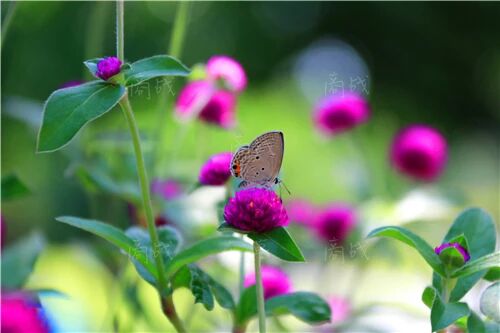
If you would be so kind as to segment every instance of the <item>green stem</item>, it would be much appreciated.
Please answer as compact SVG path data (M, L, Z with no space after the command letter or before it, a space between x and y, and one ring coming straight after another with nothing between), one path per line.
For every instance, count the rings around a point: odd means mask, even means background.
M169 55L178 58L181 56L182 48L186 30L187 24L189 1L182 1L178 3L178 7L172 32L168 51Z
M260 248L259 244L256 242L254 242L254 251L255 273L256 288L257 298L257 306L259 322L259 333L266 333L265 309L264 302L264 296L262 280L261 271Z
M173 301L172 296L169 296L162 298L162 308L164 313L169 319L171 323L174 327L178 333L185 333L187 332L185 328L176 311Z
M239 273L239 292L240 298L242 294L244 289L244 285L245 269L245 254L242 250L240 254ZM241 238L243 239L244 237L242 234Z
M117 2L116 13L116 29L117 37L116 42L117 56L120 60L124 61L124 1L122 0L118 0Z
M6 36L10 26L15 13L18 6L16 1L12 1L8 9L8 11L3 21L1 28L1 47L3 47L4 42L6 38Z

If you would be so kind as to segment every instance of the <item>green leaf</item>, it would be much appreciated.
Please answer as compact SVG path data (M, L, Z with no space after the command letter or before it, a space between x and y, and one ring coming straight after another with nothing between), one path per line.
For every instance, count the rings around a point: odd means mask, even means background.
M202 303L207 310L211 311L214 306L214 299L212 294L210 288L209 284L203 271L196 266L194 265L189 267L191 275L190 288L192 292L195 297L195 303Z
M491 217L484 210L477 208L472 208L466 210L459 215L444 238L442 243L449 242L457 236L463 235L467 241L469 253L472 261L495 251L496 237L496 233L494 223ZM486 270L464 276L459 278L450 296L450 301L454 302L459 300L486 274Z
M435 254L434 250L428 243L418 236L410 231L404 228L395 226L388 226L386 227L381 227L374 230L369 233L368 238L375 237L381 237L381 236L393 238L402 242L412 247L418 251L423 258L435 271L441 275L444 275L444 268L439 257Z
M500 251L499 251L479 258L473 261L469 261L467 264L458 269L453 272L451 277L455 278L456 277L466 276L480 271L495 268L500 268Z
M125 233L143 253L145 253L150 263L155 263L155 256L162 255L164 263L168 264L168 263L179 248L181 237L177 230L168 226L157 227L158 236L160 242L159 249L153 249L150 237L148 231L140 227L134 226L128 229L127 229ZM132 259L134 265L141 277L152 285L156 287L156 281L154 277L138 260Z
M165 55L158 55L151 57L142 59L131 64L131 68L124 71L126 86L134 86L146 80L162 76L187 76L189 73L189 69L178 60L175 58Z
M480 309L483 314L487 317L493 320L498 323L500 323L500 309L499 305L500 295L500 282L496 282L484 290L481 296L480 301Z
M492 282L495 281L500 280L500 267L493 267L495 268L490 268L483 278L488 281Z
M16 199L27 195L31 192L27 187L16 175L10 174L2 177L1 182L1 189L2 201L6 201Z
M310 324L322 324L331 320L331 313L330 306L324 300L314 293L306 292L295 292L270 298L265 301L266 316L292 315L301 320ZM256 290L255 285L244 290L235 311L236 321L240 326L245 326L248 321L257 315L256 300Z
M281 315L290 314L303 321L310 324L322 324L331 321L331 312L330 307L327 302L317 295L310 292L293 292L295 293L286 294L270 298L265 302L266 313L268 316L275 315Z
M444 303L440 296L441 295L436 294L431 310L431 324L433 332L447 327L452 324L460 318L469 315L470 311L466 303Z
M422 300L425 305L430 308L431 308L434 301L434 299L436 295L436 290L432 287L426 287L422 295Z
M471 311L467 321L467 328L468 332L473 333L485 333L486 329L484 324L480 317L472 311Z
M304 257L296 243L284 227L279 227L271 230L271 231L264 233L258 233L252 232L248 234L248 237L255 241L263 248L272 254L283 260L290 261L303 262L305 261Z
M235 228L231 225L225 222L221 224L220 224L216 231L223 232L231 232L243 234L247 234L250 232L245 231ZM222 202L221 204L223 205L226 204Z
M157 277L157 272L155 267L152 262L148 259L146 254L137 245L134 240L127 236L122 230L110 225L99 221L67 216L66 216L56 218L57 221L79 228L94 234L104 239L118 247L130 256L140 262L149 273L155 278Z
M167 279L170 279L181 267L195 262L205 257L222 252L227 251L236 250L249 252L253 251L253 247L248 243L239 238L231 236L221 236L203 240L180 252L172 259L166 269L166 273Z
M20 289L25 283L32 271L35 263L38 257L45 245L45 239L38 233L34 233L22 239L6 248L2 250L1 270L2 274L1 279L1 287L7 289Z
M101 81L94 81L85 84L58 90L50 95L44 107L43 119L38 138L37 147L37 152L49 152L57 150L61 148L67 144L85 124L101 116L113 108L120 100L126 92L125 87L111 84Z
M90 59L86 61L84 61L84 65L86 66L89 71L95 78L100 79L97 75L97 71L98 69L97 64L103 59L101 58L93 58L95 59Z

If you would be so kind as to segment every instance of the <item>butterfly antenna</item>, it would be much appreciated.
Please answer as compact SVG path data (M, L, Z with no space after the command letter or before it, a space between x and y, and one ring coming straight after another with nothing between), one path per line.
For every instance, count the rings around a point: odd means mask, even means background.
M280 187L281 190L281 185L282 185L284 189L288 192L289 195L291 195L291 192L290 191L282 180L279 181Z

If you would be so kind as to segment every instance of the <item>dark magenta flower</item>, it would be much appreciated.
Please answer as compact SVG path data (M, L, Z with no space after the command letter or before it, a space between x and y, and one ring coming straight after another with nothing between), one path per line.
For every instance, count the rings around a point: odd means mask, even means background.
M292 288L292 284L286 273L277 267L265 265L264 264L261 268L262 281L264 293L264 298L267 299L276 296L285 294L291 292ZM250 273L245 276L244 281L244 287L246 288L255 285L255 273Z
M174 199L178 197L182 194L182 187L180 183L172 179L167 179L163 180L159 179L154 179L151 184L151 189L152 193L156 194L162 197L167 200Z
M104 80L108 80L111 77L119 73L121 68L122 62L121 60L116 57L106 57L99 61L97 65L97 70L96 75L100 78Z
M342 203L334 203L317 214L313 227L318 237L326 243L333 243L337 245L342 245L350 233L356 226L356 214L354 208L349 205Z
M248 231L261 233L269 231L274 228L287 225L288 221L287 213L279 197L273 191L262 188L251 188L237 191L235 196L230 198L224 209L224 218L226 222L235 228L244 231Z
M442 172L446 164L447 156L447 144L443 136L435 129L431 127L423 125L412 125L399 132L394 138L391 150L391 160L394 167L400 172L417 180L430 181L435 180Z
M435 253L439 256L441 252L447 248L455 248L461 254L464 261L465 262L469 261L470 260L470 256L467 250L463 247L457 242L452 242L454 243L444 243L441 245L435 248Z
M50 331L48 324L44 316L41 308L35 302L31 300L29 296L19 292L11 293L2 293L1 306L1 332L24 333L24 332L35 333L46 333Z
M315 108L313 117L317 128L323 133L327 135L335 135L350 130L358 125L367 121L370 115L370 108L368 102L361 96L353 92L349 92L347 93L330 95L319 101Z
M235 122L235 116L236 98L233 93L216 88L210 81L194 81L186 85L181 92L176 102L176 114L182 119L188 119L196 117L205 122L219 126L223 128L230 128L234 126Z
M246 75L244 70L240 63L230 57L226 56L212 56L208 61L206 67L207 74L209 78L215 80L222 79L227 87L231 90L235 92L240 92L246 87L247 81Z
M228 152L224 152L222 153L216 154L210 157L201 168L199 176L199 182L203 185L208 185L217 186L222 185L228 181L231 176L230 168L230 164L232 157L232 153Z
M341 297L333 296L328 299L332 315L331 320L331 324L338 324L348 319L351 313L351 305L348 299Z
M316 213L316 208L309 202L305 200L301 199L296 199L291 201L286 205L289 218L290 222L299 224L305 226L309 226L313 224Z

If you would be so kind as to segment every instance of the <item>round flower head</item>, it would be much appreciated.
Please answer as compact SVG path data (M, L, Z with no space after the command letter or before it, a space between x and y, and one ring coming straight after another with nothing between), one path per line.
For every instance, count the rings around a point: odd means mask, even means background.
M228 181L231 176L230 168L230 164L232 157L232 153L228 152L224 152L222 153L216 154L210 157L201 168L199 176L199 182L203 185L208 185L217 186L222 185Z
M235 60L227 56L212 56L208 61L206 66L206 70L209 78L216 80L221 79L225 82L226 86L231 90L235 92L240 92L246 87L247 81L246 75L242 66Z
M404 129L396 135L393 141L391 152L391 160L393 165L397 170L406 175L418 180L431 181L437 178L442 172L445 166L447 157L447 145L445 140L441 134L435 129L424 125L414 125Z
M6 294L2 293L1 306L1 332L17 332L44 333L49 332L49 327L43 315L41 308L36 305L29 297L21 293Z
M343 244L349 234L354 228L356 224L356 216L354 208L346 204L340 203L336 203L331 205L317 214L314 224L314 228L318 237L327 243Z
M176 114L182 119L188 119L197 116L203 121L217 125L223 128L229 128L234 126L234 117L236 102L235 96L230 92L222 90L217 90L211 82L207 81L194 81L186 85L181 92L176 103Z
M362 123L366 122L370 115L370 108L366 100L361 96L353 92L346 92L348 93L330 95L324 98L316 105L314 113L314 121L318 129L323 133L327 135L333 135L341 133L351 129Z
M265 232L280 226L284 226L288 224L288 216L280 198L272 191L262 188L250 188L236 192L235 196L231 198L224 208L224 220L235 228L244 231L261 232Z
M300 199L296 199L291 201L287 204L287 210L289 218L291 222L306 226L312 225L316 212L315 207L309 202L305 200Z
M172 179L161 180L159 179L154 179L151 185L151 189L152 193L159 195L167 200L173 199L180 196L182 193L182 186L176 181Z
M470 256L467 250L463 247L457 242L452 242L454 243L444 243L441 245L435 248L435 252L438 256L444 249L453 247L453 248L457 249L460 254L461 254L464 261L465 262L469 261L470 260Z
M121 60L116 57L106 57L99 61L97 65L97 70L96 75L100 78L104 80L108 80L111 77L119 73L121 68L122 63Z
M273 266L263 265L261 268L262 281L264 292L264 298L267 299L275 296L282 295L288 293L292 290L292 286L291 282L285 272L278 268ZM255 285L255 273L250 273L245 276L244 281L244 287L246 288Z
M350 302L346 299L342 297L332 296L328 300L332 314L332 318L331 320L332 324L338 324L346 320L350 316L351 312L351 306Z

